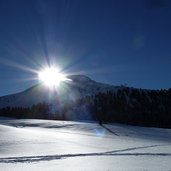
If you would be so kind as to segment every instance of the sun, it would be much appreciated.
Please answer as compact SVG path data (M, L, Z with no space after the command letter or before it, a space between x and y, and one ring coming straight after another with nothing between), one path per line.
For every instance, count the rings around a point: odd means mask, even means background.
M43 82L50 87L57 86L62 82L68 80L66 76L60 72L57 68L53 67L48 67L50 68L46 68L38 73L39 80Z

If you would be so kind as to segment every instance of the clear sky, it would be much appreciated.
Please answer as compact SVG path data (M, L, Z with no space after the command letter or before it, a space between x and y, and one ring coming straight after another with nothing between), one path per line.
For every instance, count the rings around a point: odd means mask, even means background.
M134 87L156 89L167 88L171 87L171 79L170 75L171 71L171 1L167 0L73 0L0 0L0 95L15 93L25 89L38 82L36 72L44 66L56 64L66 73L77 74L85 74L98 81L117 85L126 84Z

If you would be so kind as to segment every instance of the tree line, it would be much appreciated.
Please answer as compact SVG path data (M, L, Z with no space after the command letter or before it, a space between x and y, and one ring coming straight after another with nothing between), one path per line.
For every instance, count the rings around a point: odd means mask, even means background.
M66 106L63 114L65 119L72 119L66 117L71 117L70 114L73 114L73 119L93 120L97 120L100 124L113 122L129 124L136 125L144 126L159 127L171 128L171 89L167 90L147 90L137 89L125 87L126 88L120 89L117 91L110 91L103 93L99 92L99 93L93 96L87 96L79 100L71 106Z
M35 105L34 104L31 108L27 107L9 107L1 108L0 111L0 116L16 118L17 119L51 119L50 116L50 109L48 104L44 102L43 103L39 103Z
M46 103L41 103L34 105L30 108L14 107L13 108L7 107L0 110L0 116L14 117L19 119L24 118L47 119L73 120L91 120L98 121L100 124L105 123L115 122L136 125L145 126L160 127L171 128L171 89L165 90L144 90L125 87L116 91L110 91L103 93L100 92L95 95L91 96L87 96L83 98L79 99L74 102L68 103L63 104L56 112L51 112L51 106Z

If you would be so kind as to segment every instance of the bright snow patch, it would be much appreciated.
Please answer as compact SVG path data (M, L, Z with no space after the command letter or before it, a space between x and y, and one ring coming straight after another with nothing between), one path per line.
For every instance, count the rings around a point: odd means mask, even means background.
M73 171L79 170L96 171L118 170L127 171L147 170L151 171L162 170L171 170L171 130L167 129L148 128L140 127L128 126L120 124L106 125L103 127L95 123L85 123L77 122L57 121L35 120L0 120L0 170L7 171L7 170L24 171L40 171L68 170Z

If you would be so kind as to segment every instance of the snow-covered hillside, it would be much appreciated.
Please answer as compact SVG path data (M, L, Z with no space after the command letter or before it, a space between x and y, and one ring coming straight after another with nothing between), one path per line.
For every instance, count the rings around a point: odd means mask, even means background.
M32 87L20 93L10 95L6 96L0 97L0 108L7 107L7 106L12 107L29 107L35 104L39 103L46 102L53 105L58 106L59 103L67 103L67 102L76 100L83 97L87 95L91 95L95 94L99 92L105 92L109 90L115 90L119 88L119 87L101 83L96 82L85 76L81 75L70 75L69 77L72 81L62 83L58 88L54 89L48 87L42 84L39 84Z
M101 126L95 123L68 122L66 121L30 120L0 120L0 170L7 171L31 171L52 171L59 170L70 171L74 170L101 171L113 170L122 171L162 171L171 170L171 130L167 129L149 128L128 126L120 124L105 125Z

